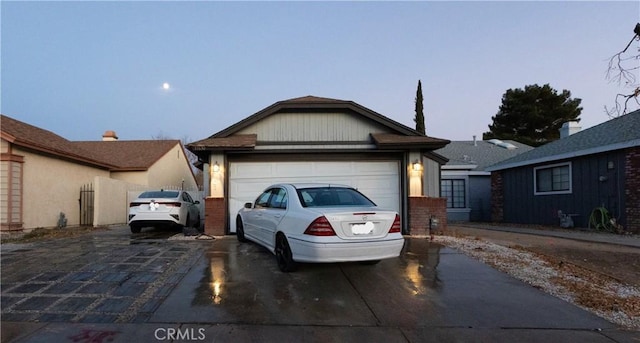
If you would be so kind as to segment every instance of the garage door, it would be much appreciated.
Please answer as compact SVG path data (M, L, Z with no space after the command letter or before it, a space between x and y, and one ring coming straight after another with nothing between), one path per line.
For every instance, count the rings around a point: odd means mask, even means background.
M356 188L376 203L379 207L400 212L400 180L399 171L400 167L398 161L375 161L355 162L341 161L331 162L323 161L321 162L231 162L229 168L229 194L230 232L235 232L235 221L236 215L246 202L253 202L258 195L267 187L276 183L317 182L349 185Z

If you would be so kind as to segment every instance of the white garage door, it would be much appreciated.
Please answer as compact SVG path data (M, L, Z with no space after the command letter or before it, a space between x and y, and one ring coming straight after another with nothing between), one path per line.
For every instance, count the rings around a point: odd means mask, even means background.
M341 161L331 162L231 162L229 168L229 194L230 232L236 232L235 221L237 212L243 207L246 202L253 202L257 196L269 186L276 183L315 182L341 184L348 185L356 188L376 203L379 207L400 212L400 190L399 161L378 161L356 162Z

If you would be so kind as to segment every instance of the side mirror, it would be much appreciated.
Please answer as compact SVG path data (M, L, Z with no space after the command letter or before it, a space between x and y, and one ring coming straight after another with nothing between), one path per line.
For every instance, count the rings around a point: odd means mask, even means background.
M253 204L250 202L248 202L244 204L244 208L249 209L251 209Z
M194 201L194 204L197 204L195 205L200 204L200 201L196 201L198 200Z

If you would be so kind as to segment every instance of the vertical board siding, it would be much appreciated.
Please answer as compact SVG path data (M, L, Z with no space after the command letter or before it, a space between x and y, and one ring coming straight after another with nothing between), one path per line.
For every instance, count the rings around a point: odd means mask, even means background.
M545 166L544 164L511 169L503 171L504 207L504 220L508 222L528 224L559 225L557 214L558 209L567 214L575 214L574 221L576 227L587 227L589 217L594 208L602 206L606 207L613 217L617 218L624 225L625 219L624 178L625 162L623 151L604 154L599 154L571 159L571 171L572 193L566 194L534 195L533 185L534 175L534 167ZM553 161L547 164L553 164L565 161ZM613 168L608 168L609 162L613 163Z
M279 113L268 117L242 130L237 134L257 134L260 140L265 141L292 142L302 142L307 141L311 142L332 141L336 142L347 141L369 141L371 133L388 132L382 126L373 122L368 122L347 113Z

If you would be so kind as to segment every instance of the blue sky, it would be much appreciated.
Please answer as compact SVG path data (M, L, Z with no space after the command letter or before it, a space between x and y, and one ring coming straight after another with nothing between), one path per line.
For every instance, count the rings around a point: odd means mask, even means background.
M70 140L99 140L105 130L114 130L122 140L149 139L158 135L191 141L203 139L280 100L310 95L353 101L412 128L417 82L422 79L427 135L454 140L469 140L487 131L507 89L548 83L558 91L570 90L573 98L582 98L582 127L586 128L608 120L603 107L613 105L615 94L626 89L604 80L609 57L625 47L640 16L640 2L616 2L17 2L1 1L1 113L54 132ZM164 82L172 84L168 91L161 89Z

